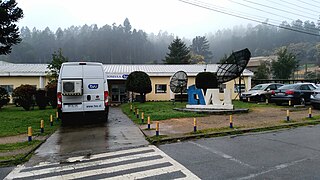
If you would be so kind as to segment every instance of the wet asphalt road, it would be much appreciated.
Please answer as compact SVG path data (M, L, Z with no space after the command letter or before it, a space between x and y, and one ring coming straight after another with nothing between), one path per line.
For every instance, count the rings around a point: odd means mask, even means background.
M101 123L89 124L90 119L86 119L86 123L81 123L87 125L71 125L63 126L46 141L40 148L36 150L35 154L25 166L31 166L45 161L50 162L62 162L69 157L76 156L88 156L99 153L144 146L148 145L148 143L141 132L126 115L122 113L120 108L114 108L110 107L108 122ZM83 121L84 119L78 119Z
M295 129L286 130L270 133L264 133L240 136L226 137L205 139L162 145L159 148L171 157L186 167L196 175L202 179L293 179L320 179L320 125L311 127L302 127Z

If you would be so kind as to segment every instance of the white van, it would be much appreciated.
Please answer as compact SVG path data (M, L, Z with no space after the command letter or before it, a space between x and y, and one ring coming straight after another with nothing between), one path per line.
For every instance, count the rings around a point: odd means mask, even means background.
M108 86L107 81L106 74L101 63L87 62L68 62L62 64L60 71L57 87L57 96L59 117L61 117L63 122L65 114L80 113L93 113L95 112L101 116L99 117L107 119L108 115L109 108L108 103Z

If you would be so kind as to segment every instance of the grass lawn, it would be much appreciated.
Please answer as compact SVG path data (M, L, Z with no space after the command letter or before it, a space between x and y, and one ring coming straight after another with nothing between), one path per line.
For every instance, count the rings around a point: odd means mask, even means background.
M46 110L39 110L36 106L34 110L26 111L21 107L17 107L8 105L10 106L4 106L4 107L0 109L0 137L8 136L12 136L22 134L26 134L27 132L28 127L31 126L33 130L33 135L40 135L40 122L42 118L44 121L44 127L45 131L44 135L50 134L56 130L59 126L56 126L57 123L54 119L54 126L50 127L50 117L51 113L55 118L55 112L56 110L48 107Z
M206 114L200 114L192 112L184 112L173 110L173 108L181 108L186 106L186 105L185 101L184 103L176 102L174 105L173 102L147 102L143 103L136 102L132 103L133 107L138 108L139 110L140 115L141 117L141 112L144 112L145 119L145 123L147 122L147 118L149 115L152 121L157 120L163 120L172 118L193 117L197 117L206 116ZM121 105L122 111L131 119L136 123L141 123L141 120L136 118L130 110L130 105L131 104L127 103Z
M259 108L271 107L276 108L282 108L285 106L278 106L272 103L266 104L266 103L246 102L245 102L237 100L233 100L233 104L236 109L242 109Z

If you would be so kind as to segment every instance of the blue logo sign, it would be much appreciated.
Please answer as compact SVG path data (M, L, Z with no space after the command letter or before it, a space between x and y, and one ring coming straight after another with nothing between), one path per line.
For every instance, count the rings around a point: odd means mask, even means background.
M122 77L123 79L127 79L128 75L127 74L123 74Z
M90 89L97 89L98 88L98 84L89 84L88 87Z

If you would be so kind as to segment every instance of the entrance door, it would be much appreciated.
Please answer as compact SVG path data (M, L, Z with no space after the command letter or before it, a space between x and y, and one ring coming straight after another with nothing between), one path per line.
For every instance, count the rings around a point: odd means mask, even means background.
M111 93L112 98L112 102L123 102L125 100L126 96L126 92L125 85L123 84L114 84L116 85L112 85L112 95Z

